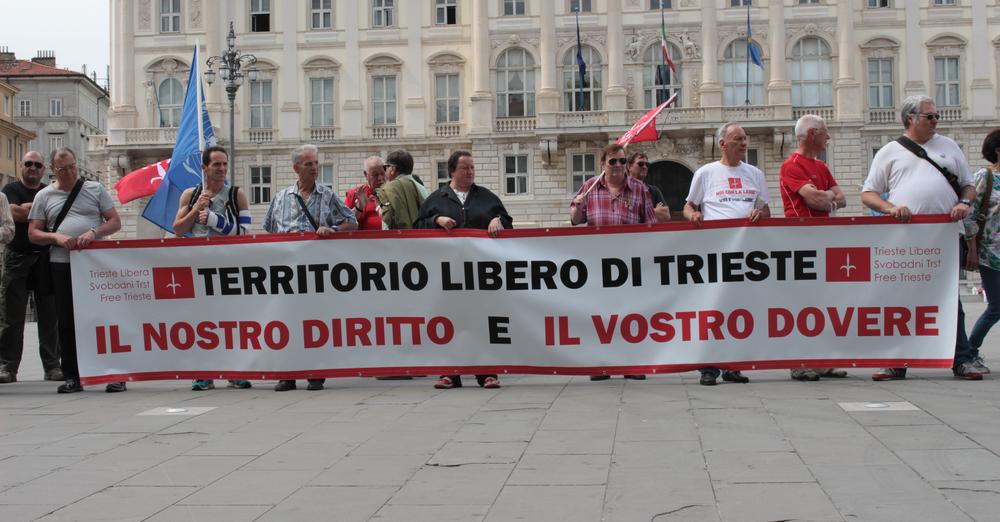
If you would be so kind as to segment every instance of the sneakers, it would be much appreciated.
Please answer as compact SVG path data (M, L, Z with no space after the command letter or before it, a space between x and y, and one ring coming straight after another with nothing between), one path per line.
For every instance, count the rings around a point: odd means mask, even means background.
M594 375L589 377L590 381L600 381L607 380L611 378L610 375Z
M986 366L982 357L977 357L972 361L972 365L980 374L987 374L991 373L989 368Z
M247 389L252 388L252 384L247 380L229 380L228 387L232 388L241 389Z
M700 378L700 384L704 386L713 386L717 384L716 377L712 375L707 373L703 373Z
M456 387L456 385L450 377L441 377L434 386L435 389L450 389Z
M207 380L196 380L192 381L191 391L203 391L210 390L215 388L214 381L209 379Z
M106 384L105 393L116 393L123 392L127 391L126 384L125 382L117 382L113 383Z
M323 390L324 388L325 379L308 379L307 391L316 391Z
M17 381L16 372L12 372L5 366L0 367L0 383L12 383Z
M795 380L802 381L818 381L821 376L817 370L808 368L797 368L791 370L791 378Z
M57 367L46 371L44 375L44 380L49 381L64 381L65 379L64 375L61 369Z
M871 377L873 381L880 381L903 380L906 376L906 368L886 368L873 373Z
M742 375L740 371L732 371L726 370L722 372L722 377L723 381L729 382L740 383L749 383L750 379Z
M977 370L972 362L965 362L953 367L953 375L957 378L968 380L983 380L983 374Z
M83 387L80 384L78 380L74 379L67 379L64 384L60 385L57 389L57 393L61 394L81 392L83 391Z
M624 375L625 380L626 379L633 380L646 380L646 375L640 375L642 374L638 375Z
M848 375L847 371L833 368L828 368L820 372L820 375L823 377L846 378Z
M279 382L275 385L274 390L277 392L281 392L288 391L296 389L296 384L295 380L279 380Z
M486 389L497 389L501 387L498 379L494 377L488 377L483 380L482 387Z

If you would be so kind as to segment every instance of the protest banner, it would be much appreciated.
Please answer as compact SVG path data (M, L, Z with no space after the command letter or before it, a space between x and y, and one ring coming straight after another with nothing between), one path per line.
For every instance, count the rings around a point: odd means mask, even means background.
M351 232L324 239L304 234L100 242L71 256L80 371L84 385L127 380L218 378L262 380L352 376L514 373L595 375L678 372L709 366L746 370L800 367L950 367L956 333L958 267L955 225L942 216L918 217L905 226L885 218L780 219L711 221L698 228L689 223L513 230L494 240L480 230Z

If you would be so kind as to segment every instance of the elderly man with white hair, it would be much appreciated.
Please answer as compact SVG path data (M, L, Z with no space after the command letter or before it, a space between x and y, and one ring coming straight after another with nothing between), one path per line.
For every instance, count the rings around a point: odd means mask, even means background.
M846 207L846 199L843 192L837 184L826 164L818 157L827 147L830 138L825 121L820 116L809 114L800 117L795 127L795 134L799 147L785 160L780 169L779 180L779 187L786 217L828 217L835 209ZM823 377L847 377L846 371L829 368L796 368L791 370L791 378L802 381L816 381Z

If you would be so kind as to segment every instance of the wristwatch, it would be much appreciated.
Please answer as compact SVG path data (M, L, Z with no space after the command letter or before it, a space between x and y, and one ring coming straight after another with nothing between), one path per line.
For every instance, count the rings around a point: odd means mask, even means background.
M972 206L972 201L968 199L960 199L958 203L963 204L970 207Z

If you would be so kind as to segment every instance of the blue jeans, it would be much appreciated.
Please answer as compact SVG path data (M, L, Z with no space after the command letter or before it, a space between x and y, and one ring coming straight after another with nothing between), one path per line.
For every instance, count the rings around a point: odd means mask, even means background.
M969 339L966 334L965 323L965 315L961 300L959 298L958 307L958 314L957 335L953 367L956 367L966 362L971 362L979 356L979 351L978 346L972 347Z
M982 345L985 337L994 324L1000 319L1000 271L994 270L988 267L980 265L979 269L982 279L982 284L985 291L988 302L987 308L975 323L969 338L969 345L978 352L978 348Z

